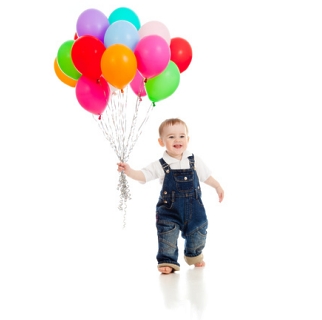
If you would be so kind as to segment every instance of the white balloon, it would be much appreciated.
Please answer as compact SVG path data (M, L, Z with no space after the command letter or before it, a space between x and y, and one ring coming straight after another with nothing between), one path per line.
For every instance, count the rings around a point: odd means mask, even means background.
M158 21L150 21L142 25L138 31L140 39L141 39L146 36L151 35L157 35L163 38L167 43L170 47L171 38L170 33L168 29L162 22Z

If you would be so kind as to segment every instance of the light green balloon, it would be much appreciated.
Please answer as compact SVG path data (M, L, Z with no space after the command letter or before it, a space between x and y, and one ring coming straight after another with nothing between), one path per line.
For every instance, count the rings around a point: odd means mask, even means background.
M70 40L66 41L59 47L57 55L57 62L60 68L66 75L75 80L77 80L80 78L81 74L75 67L71 56L71 50L74 43L74 40Z
M158 75L152 78L148 79L145 85L146 92L149 99L154 103L166 99L174 93L178 87L180 82L180 72L178 66L174 62L170 60L165 70Z

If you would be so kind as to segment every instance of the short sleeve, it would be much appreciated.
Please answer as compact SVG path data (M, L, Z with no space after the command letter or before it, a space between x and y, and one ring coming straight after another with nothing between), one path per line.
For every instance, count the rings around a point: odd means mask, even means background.
M148 182L157 179L163 179L164 175L164 172L161 165L159 161L156 161L141 169L145 177L146 182Z
M203 160L197 156L193 156L195 157L195 163L196 169L198 176L200 182L204 182L211 176L212 172L209 167L205 164Z

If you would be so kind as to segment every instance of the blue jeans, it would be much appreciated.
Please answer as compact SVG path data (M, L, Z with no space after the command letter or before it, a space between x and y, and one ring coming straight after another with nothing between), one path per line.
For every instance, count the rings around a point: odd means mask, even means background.
M167 165L163 159L159 160L165 172L165 176L159 199L156 208L156 225L158 237L158 252L156 257L159 265L166 265L168 264L178 270L180 266L178 262L178 249L177 242L180 231L183 239L185 239L184 246L184 253L185 259L188 264L194 264L203 260L202 251L205 246L206 240L208 223L205 210L201 198L201 191L197 174L194 168L194 158L189 156L190 164L190 169L183 169L173 170Z

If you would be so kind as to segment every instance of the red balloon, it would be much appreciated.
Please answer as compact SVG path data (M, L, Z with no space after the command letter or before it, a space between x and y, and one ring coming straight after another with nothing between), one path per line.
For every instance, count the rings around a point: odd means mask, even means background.
M174 38L172 38L170 44L170 49L171 55L170 60L174 62L178 67L180 72L181 73L187 69L191 62L192 58L192 50L191 46L188 41L182 38L178 37Z
M71 57L75 67L81 74L89 78L95 79L99 79L102 73L101 70L101 58L105 50L105 46L100 40L93 36L87 35L76 38L71 50Z

